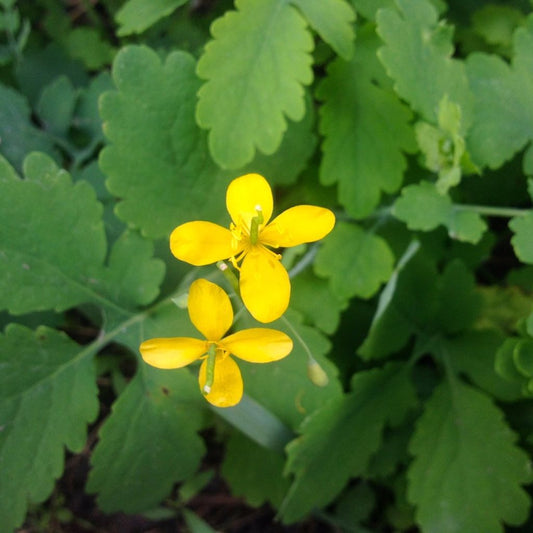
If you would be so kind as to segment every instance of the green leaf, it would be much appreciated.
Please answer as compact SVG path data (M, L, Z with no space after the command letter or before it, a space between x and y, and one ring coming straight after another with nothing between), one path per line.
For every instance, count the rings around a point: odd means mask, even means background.
M348 213L357 219L370 215L379 203L381 192L394 193L401 185L406 164L404 152L413 152L416 148L413 132L409 124L411 113L394 94L379 87L373 82L373 72L366 68L365 55L360 59L357 52L350 63L339 58L328 67L328 74L318 87L317 97L325 102L320 111L320 130L325 138L322 146L323 157L320 169L320 179L323 184L328 185L338 182L338 196Z
M411 336L415 333L425 333L428 324L435 315L438 308L437 272L433 264L422 255L418 254L400 271L392 296L384 309L378 309L366 338L362 345L358 348L357 353L365 360L385 357L403 348Z
M379 55L388 73L395 81L395 90L404 99L430 123L437 124L439 103L445 95L460 107L463 119L463 132L470 126L472 100L463 63L452 58L453 51L451 27L438 22L438 12L428 0L395 0L399 10L388 8L379 11L377 15L377 31L386 45L379 50Z
M303 18L298 11L285 0L236 0L236 11L228 11L211 26L212 40L206 46L197 68L198 75L207 81L198 92L199 99L196 116L198 123L202 128L209 129L209 149L215 161L224 168L239 168L252 160L256 148L268 155L278 149L287 126L286 117L296 121L301 120L306 112L303 86L312 82L311 57L313 42Z
M44 133L33 126L30 117L31 111L27 101L22 95L11 89L0 84L0 153L20 172L24 158L30 151L42 151L58 158L51 141Z
M86 27L78 27L69 32L64 41L64 45L69 54L72 58L81 60L89 70L93 70L100 69L110 64L115 53L115 49L106 41L102 39L97 29Z
M488 43L492 45L498 45L506 49L512 45L513 33L518 26L523 24L525 18L522 12L517 8L505 5L488 4L481 7L474 12L472 16L472 26L474 31L479 35Z
M301 436L288 445L287 472L295 473L295 479L280 511L283 521L289 523L300 519L316 507L321 508L332 500L341 490L350 478L364 473L370 459L380 446L384 427L388 424L398 424L416 401L415 393L409 379L409 367L389 363L386 367L357 373L352 380L352 393L332 401L307 418L301 428Z
M533 242L531 238L533 230L533 210L524 216L512 218L509 222L509 226L514 233L511 243L518 258L525 263L533 263Z
M523 149L533 138L532 117L533 102L530 91L526 88L533 82L530 66L533 49L533 17L528 17L526 27L517 29L514 35L514 55L511 66L500 57L479 53L471 55L466 62L467 70L473 94L475 95L474 122L468 136L468 145L474 161L481 165L487 165L491 168L497 168L504 162L512 158L515 153ZM532 173L533 166L525 163L533 157L529 147L524 157L525 173Z
M71 123L77 97L74 87L70 81L66 76L62 75L49 84L44 87L37 105L37 112L46 129L56 135L65 135Z
M33 153L26 159L24 165L25 179L14 179L11 172L0 174L0 210L6 217L0 229L0 306L15 314L47 309L64 310L82 303L92 302L104 307L104 311L123 318L132 308L149 303L156 297L164 272L163 262L152 258L153 244L132 233L127 233L117 242L110 255L109 266L103 264L107 251L105 233L102 221L102 206L98 203L93 189L84 181L73 184L68 173L58 168L53 161L43 154Z
M125 36L134 33L141 33L151 26L160 19L171 14L176 8L186 3L188 0L127 0L122 6L115 16L115 20L119 25L117 32L117 36Z
M373 233L367 232L357 225L340 222L326 240L318 252L315 262L315 272L320 276L329 278L333 292L340 298L344 298L356 296L363 298L369 298L377 292L381 284L389 279L393 270L394 257L386 241Z
M202 423L203 400L196 381L187 369L161 371L143 364L135 378L114 404L112 413L107 419L100 432L100 439L91 458L92 467L87 487L88 492L98 492L97 500L100 507L106 512L122 511L131 513L151 509L170 493L173 484L190 476L198 467L205 450L203 442L197 433Z
M65 447L74 452L80 452L86 443L86 426L96 418L98 411L96 379L91 350L82 349L65 335L49 328L40 327L34 332L22 326L13 324L7 327L5 334L0 335L0 411L0 461L2 473L0 477L0 530L11 531L22 524L29 503L40 503L50 495L55 481L63 472Z
M408 186L403 189L401 195L393 205L393 215L406 223L409 229L414 230L430 231L441 225L447 226L450 237L458 240L475 244L481 239L487 228L486 224L479 214L473 211L461 210L461 205L454 205L448 195L439 193L434 184L424 181L418 184Z
M322 39L330 45L335 51L339 55L348 61L353 54L353 43L355 35L353 27L353 23L355 20L355 14L348 3L344 0L290 0L292 4L298 7L306 18L311 26L315 29Z
M504 337L494 330L474 330L457 337L446 339L445 348L454 369L466 375L473 383L493 397L501 401L516 401L522 397L520 387L504 379L496 370L496 355L502 343Z
M279 507L290 485L289 480L283 476L284 456L277 452L263 448L240 433L233 431L226 445L226 454L222 465L221 472L235 496L243 497L250 506L258 507L269 501L275 507Z
M386 7L390 7L394 6L394 0L351 0L351 2L354 6L357 12L362 15L366 18L370 20L375 20L376 15L379 10Z
M195 95L200 84L194 73L194 60L190 55L180 52L171 53L163 64L155 52L144 46L129 46L121 50L114 61L112 74L117 90L103 95L100 102L105 134L111 143L100 153L100 166L108 178L107 185L110 191L121 199L116 208L117 215L128 224L141 229L142 233L151 237L167 237L174 227L189 220L203 219L217 221L225 211L225 187L229 181L210 160L207 149L205 134L198 129L194 120Z
M454 379L439 386L425 406L425 412L419 421L410 446L410 451L415 457L408 473L409 482L408 497L417 506L416 519L422 530L428 533L445 531L449 533L457 532L502 533L504 529L502 522L512 525L519 525L528 517L529 498L519 485L529 480L528 456L514 444L516 438L504 421L501 411L482 393Z

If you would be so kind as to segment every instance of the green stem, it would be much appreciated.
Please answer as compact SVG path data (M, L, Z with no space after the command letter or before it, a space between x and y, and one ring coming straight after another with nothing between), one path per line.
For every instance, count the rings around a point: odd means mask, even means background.
M232 288L237 295L240 295L239 282L235 274L224 261L218 261L216 264L217 268L221 271L230 284Z
M478 213L482 215L492 216L499 217L505 217L507 218L519 216L524 216L531 212L531 209L508 208L502 207L485 206L468 204L454 204L454 209L461 211L470 211Z
M206 395L210 393L214 382L215 369L216 349L216 343L210 343L209 345L207 361L206 376L206 381L203 387L203 394Z

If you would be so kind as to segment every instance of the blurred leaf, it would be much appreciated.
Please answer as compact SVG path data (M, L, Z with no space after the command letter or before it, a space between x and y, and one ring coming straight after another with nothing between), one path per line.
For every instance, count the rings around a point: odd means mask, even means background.
M200 84L194 73L194 59L181 51L170 54L164 65L153 50L143 46L130 46L122 49L114 61L112 75L118 90L103 94L100 103L101 116L104 121L104 131L111 144L100 153L100 166L108 178L107 185L110 191L121 199L116 208L117 216L130 225L140 228L143 234L153 237L167 237L174 227L189 220L206 219L216 222L225 211L225 186L229 182L209 158L204 133L199 130L194 120L195 95Z
M494 45L499 45L506 48L510 47L512 43L513 34L516 27L523 24L525 18L522 12L513 6L489 4L481 7L474 12L472 16L472 22L473 30L479 35L488 43Z
M284 0L236 0L236 11L228 11L210 26L213 39L206 46L197 68L198 75L207 81L198 92L199 99L196 116L198 123L202 128L209 129L209 148L214 159L222 168L239 168L251 161L257 148L265 154L273 154L281 144L283 134L287 127L286 117L297 122L303 118L305 111L304 91L302 86L312 82L311 55L313 41L300 12Z
M381 284L389 279L393 270L394 257L386 241L382 238L370 232L366 232L358 225L339 222L318 252L315 262L315 272L320 276L330 278L330 284L335 295L340 298L348 298L354 296L369 298L377 292Z
M182 511L189 533L219 533L212 528L201 518L193 512L187 509L183 509Z
M269 501L275 508L279 506L290 485L290 481L283 476L284 456L279 453L260 446L238 432L232 432L226 445L226 452L221 472L231 489L232 494L239 497L243 497L250 506L259 507Z
M475 244L481 239L487 228L486 224L479 214L473 211L462 210L460 205L454 205L447 194L440 194L434 184L424 181L420 183L404 187L400 196L393 205L393 215L406 223L409 229L414 230L430 231L441 225L447 227L450 237L458 240Z
M399 10L388 8L380 10L377 15L377 31L385 43L378 53L388 73L395 81L395 89L401 97L411 104L412 109L420 113L424 119L433 124L437 123L439 103L445 95L460 108L463 119L462 123L463 133L471 123L471 113L472 100L463 63L453 58L452 28L438 21L438 14L434 6L427 0L395 0Z
M530 65L533 54L533 17L528 17L526 27L516 29L514 36L514 55L511 66L499 57L480 53L472 54L468 59L466 65L471 87L475 97L474 115L475 119L468 137L468 144L472 157L478 164L496 168L513 157L515 153L523 149L533 138L532 120L531 111L533 104L531 93L527 88L533 81ZM524 156L524 169L526 173L533 173L531 161L533 153L529 147Z
M345 526L346 531L352 531L355 524L359 524L363 520L367 519L374 508L376 503L376 496L370 485L363 483L359 483L346 491L339 499L339 501L335 508L335 521Z
M394 193L401 185L406 164L404 152L413 152L416 148L413 132L409 124L411 113L394 94L377 86L371 77L373 73L366 68L365 57L359 58L357 51L351 62L338 59L329 65L327 75L318 86L317 97L325 102L320 111L320 130L325 138L322 146L323 156L320 169L321 182L328 185L338 182L338 198L349 214L356 218L362 218L371 214L379 203L381 192Z
M520 260L525 263L533 263L533 242L531 238L533 231L533 211L529 211L525 216L519 216L512 218L509 222L509 226L514 233L514 235L511 240L515 253Z
M164 273L164 263L152 258L153 244L132 233L126 233L111 251L108 268L103 265L107 250L105 234L102 219L102 206L97 202L93 188L83 181L73 184L68 173L58 168L53 161L43 154L33 153L24 162L25 179L14 179L11 173L0 175L0 211L5 214L5 223L0 226L0 253L3 259L0 265L0 307L8 309L15 314L47 309L64 310L82 303L92 302L102 306L105 311L123 319L134 306L147 304L155 298Z
M76 92L71 82L66 76L62 75L44 87L41 93L37 106L37 112L46 129L57 135L64 136L71 124L73 114L77 98Z
M330 402L307 418L301 428L302 435L288 445L287 472L294 473L296 477L280 511L284 523L291 523L303 517L315 507L321 508L332 500L342 489L350 477L356 477L364 472L372 455L380 448L384 427L388 424L398 424L416 401L415 393L409 379L409 367L390 363L385 368L359 372L352 378L352 393Z
M134 33L141 33L151 26L160 19L171 14L176 8L186 3L188 0L127 0L116 14L115 19L119 26L117 33L118 36L125 36Z
M315 29L322 39L330 45L335 51L339 55L344 59L349 60L353 54L353 43L355 35L353 25L355 18L355 14L346 0L290 0L292 4L298 7L306 18L311 26Z
M204 400L194 379L188 370L182 369L161 371L143 364L136 376L114 404L112 413L106 420L100 431L100 440L91 457L92 466L87 487L88 492L98 492L97 501L102 510L106 512L122 511L127 512L139 512L154 507L170 492L173 485L191 475L198 467L205 450L202 439L196 434L202 423L202 409Z
M357 12L364 16L366 18L370 20L375 20L376 14L381 8L390 7L394 6L394 0L351 0L351 2L354 6Z
M96 418L98 411L96 379L91 349L82 349L64 334L45 327L39 327L35 332L19 325L9 325L0 339L0 461L3 470L0 479L0 530L8 532L21 525L29 503L40 503L50 495L56 479L62 474L64 466L64 447L75 453L83 449L87 438L86 426Z
M504 421L502 413L487 396L455 379L441 384L426 405L410 445L410 452L416 456L408 472L409 483L408 498L417 505L416 520L420 527L427 532L445 531L449 533L471 531L487 533L503 533L502 522L519 526L527 517L530 503L529 498L519 485L529 481L529 461L527 455L513 444L516 438Z
M19 172L22 168L22 164L26 154L32 151L42 151L58 159L58 157L51 140L33 125L30 118L31 110L25 98L14 90L0 84L0 152Z
M106 41L102 39L98 30L94 28L82 27L78 27L70 31L63 41L65 47L69 54L72 58L81 60L89 70L97 70L110 64L115 53L115 49Z

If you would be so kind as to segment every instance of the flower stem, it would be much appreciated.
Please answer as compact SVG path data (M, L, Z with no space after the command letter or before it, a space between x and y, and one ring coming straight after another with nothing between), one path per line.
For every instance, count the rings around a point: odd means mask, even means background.
M214 382L215 367L216 351L216 343L210 343L208 350L207 364L206 373L206 381L203 387L203 394L206 395L210 393Z
M531 209L510 208L505 207L489 206L466 204L454 204L454 209L461 211L471 211L483 215L498 217L507 217L507 218L519 216L524 216L531 212Z
M308 378L316 385L322 387L327 385L329 381L327 374L316 360L304 339L298 333L290 321L283 315L281 318L290 330L296 339L301 345L308 356L308 360L307 364L308 368Z

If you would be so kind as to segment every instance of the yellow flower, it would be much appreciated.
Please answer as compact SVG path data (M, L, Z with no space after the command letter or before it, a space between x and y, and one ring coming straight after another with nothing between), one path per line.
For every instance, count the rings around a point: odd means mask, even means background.
M334 228L335 215L329 209L307 205L300 205L286 210L269 223L273 210L273 198L271 189L266 179L257 174L247 174L232 181L227 189L226 205L232 220L229 230L211 222L201 221L188 222L175 228L170 237L170 247L174 256L181 260L197 266L207 265L229 258L236 267L241 260L240 273L240 291L243 302L254 318L262 322L270 322L280 317L288 307L290 296L290 283L287 271L280 262L281 256L273 252L272 248L283 248L320 240Z
M233 312L229 298L219 286L204 279L198 279L191 284L188 300L188 310L191 321L206 340L187 337L149 339L141 344L140 349L143 360L152 366L163 369L173 369L183 367L201 358L203 359L199 374L199 385L209 403L219 407L227 407L235 405L240 401L243 393L243 383L239 367L230 354L248 362L265 363L281 359L291 353L293 342L285 333L273 329L263 328L253 328L242 330L228 336L224 336L233 323Z

